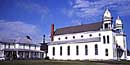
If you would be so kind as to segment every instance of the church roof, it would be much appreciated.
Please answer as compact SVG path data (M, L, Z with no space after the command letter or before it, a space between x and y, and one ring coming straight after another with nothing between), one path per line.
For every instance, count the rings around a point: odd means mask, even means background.
M77 33L91 31L96 31L100 30L100 29L102 26L102 22L95 22L97 23L85 24L74 26L67 27L56 29L55 34L56 35L68 34Z

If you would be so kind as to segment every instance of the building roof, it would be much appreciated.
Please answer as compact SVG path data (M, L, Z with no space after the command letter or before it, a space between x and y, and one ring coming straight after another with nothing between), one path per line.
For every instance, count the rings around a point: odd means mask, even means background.
M10 38L10 39L5 38L7 39L3 38L1 39L0 37L0 43L5 44L22 44L31 45L35 45L40 46L40 44L36 44L32 42L32 40L26 38L19 37L19 38L14 39Z
M91 31L97 31L101 29L102 27L102 22L95 22L97 23L85 24L74 26L67 27L56 29L55 34L56 35L68 34L77 33Z

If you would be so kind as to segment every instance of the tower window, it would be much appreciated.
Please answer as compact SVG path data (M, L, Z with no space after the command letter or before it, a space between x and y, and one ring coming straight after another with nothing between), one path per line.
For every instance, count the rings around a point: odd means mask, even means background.
M95 46L95 55L98 55L98 47L96 43Z
M109 43L109 36L107 34L107 43Z
M60 54L62 57L62 46L60 46Z
M105 29L109 28L108 27L108 23L105 24Z
M76 46L76 55L79 55L79 46Z
M88 55L88 47L89 46L85 45L85 55Z
M106 41L105 36L103 36L103 42L105 45Z
M105 56L108 56L108 49L105 49Z
M52 48L53 56L55 56L55 47Z
M70 55L70 46L68 46L67 49L67 55Z

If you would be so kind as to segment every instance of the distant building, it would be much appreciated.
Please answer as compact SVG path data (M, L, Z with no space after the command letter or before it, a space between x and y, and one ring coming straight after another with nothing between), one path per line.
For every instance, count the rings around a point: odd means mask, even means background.
M12 39L1 39L0 42L0 57L5 57L7 59L39 59L43 58L44 54L44 51L41 51L40 48L40 44L33 44L31 40L32 39L27 39L30 37L26 37L26 38Z
M44 57L47 57L48 49L48 45L47 44L49 43L39 43L41 44L40 49L42 51L44 51Z
M40 49L40 50L44 51L45 54L44 55L45 58L47 58L48 48L48 44L49 43L45 42L45 35L43 35L43 43L39 43L41 44Z
M112 59L114 60L123 59L127 59L127 52L126 37L125 33L123 31L123 24L120 18L121 17L117 17L116 21L114 23L113 18L109 10L110 9L106 9L106 10L103 17L101 22L98 22L89 24L85 24L74 26L67 27L61 28L54 30L54 24L52 24L51 37L51 41L48 45L48 55L50 58L50 59L67 60L108 60Z

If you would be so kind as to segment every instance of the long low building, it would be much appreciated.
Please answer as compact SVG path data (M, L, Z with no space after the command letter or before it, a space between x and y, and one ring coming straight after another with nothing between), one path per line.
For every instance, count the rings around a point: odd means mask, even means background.
M3 57L7 59L42 59L44 56L44 51L41 51L40 48L40 44L33 44L31 40L26 38L20 38L18 39L1 39L0 42L0 57Z

